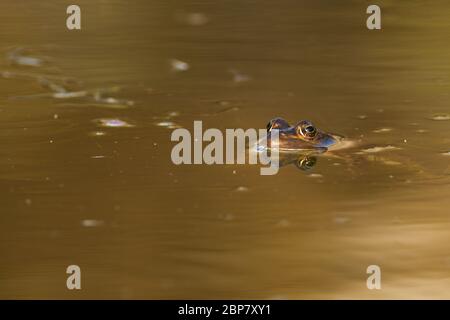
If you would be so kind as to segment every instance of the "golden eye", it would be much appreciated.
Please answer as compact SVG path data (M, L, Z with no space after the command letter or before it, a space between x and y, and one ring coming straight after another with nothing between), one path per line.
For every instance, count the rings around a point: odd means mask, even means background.
M311 136L315 136L316 132L316 128L312 125L308 125L303 128L303 129L306 135Z
M317 128L316 130L315 126L310 123L306 123L301 125L298 127L299 134L306 138L311 139L315 137L317 133Z

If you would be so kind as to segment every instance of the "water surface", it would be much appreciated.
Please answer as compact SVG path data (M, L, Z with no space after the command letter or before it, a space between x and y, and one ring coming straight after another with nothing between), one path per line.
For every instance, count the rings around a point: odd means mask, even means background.
M127 1L119 0L77 1L82 10L82 31L68 31L65 27L65 6L58 1L34 2L19 0L0 3L0 116L0 185L2 208L0 216L0 298L10 298L450 298L449 198L450 120L429 120L436 114L450 114L450 27L448 2L382 1L382 31L368 31L365 26L365 4L357 1L342 3L331 1L184 1ZM282 168L276 176L260 176L258 166L244 165L209 166L175 166L170 159L172 127L192 128L193 120L202 120L205 128L264 128L269 119L280 115L292 122L308 118L323 129L363 141L368 146L395 146L401 149L346 161L321 157L311 171L304 172L291 165ZM76 264L82 268L82 290L77 292L66 290L66 266ZM366 267L375 264L382 268L382 290L369 291L366 286ZM17 54L37 58L39 66L17 64ZM79 92L77 97L66 97L68 92ZM67 92L60 91L54 86L63 86Z

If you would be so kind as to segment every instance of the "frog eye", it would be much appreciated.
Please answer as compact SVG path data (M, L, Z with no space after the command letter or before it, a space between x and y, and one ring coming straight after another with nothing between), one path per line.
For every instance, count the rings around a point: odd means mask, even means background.
M317 133L317 130L315 126L308 122L299 126L298 130L301 135L306 138L311 139L315 137Z
M308 135L312 135L310 134L314 135L316 131L316 128L314 126L310 125L309 125L305 127L304 126L304 130Z

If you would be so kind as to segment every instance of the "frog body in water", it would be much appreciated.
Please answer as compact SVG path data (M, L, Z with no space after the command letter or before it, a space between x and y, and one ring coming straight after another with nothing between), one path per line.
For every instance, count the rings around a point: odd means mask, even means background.
M319 129L309 120L302 120L292 126L284 119L279 117L270 120L267 126L267 136L258 142L258 149L262 145L269 150L276 148L279 152L279 156L280 166L283 166L294 163L299 169L306 170L311 169L317 161L314 155L322 154L328 151L342 148L349 145L349 141L344 140L343 136L326 132ZM272 139L272 134L274 129L278 130L278 140Z
M292 164L302 170L310 170L316 165L319 157L323 157L346 163L353 173L356 168L355 163L361 163L361 161L377 162L389 166L400 166L404 169L422 173L426 172L426 168L418 164L415 160L408 157L401 156L397 151L401 151L403 148L390 145L385 146L364 144L362 141L349 139L337 134L325 132L318 128L310 120L303 120L292 126L285 120L281 118L274 118L267 124L267 136L259 142L259 148L263 144L269 150L276 148L279 152L279 163L281 167ZM272 141L272 133L276 128L279 134L278 141ZM380 153L389 152L389 156L381 156Z

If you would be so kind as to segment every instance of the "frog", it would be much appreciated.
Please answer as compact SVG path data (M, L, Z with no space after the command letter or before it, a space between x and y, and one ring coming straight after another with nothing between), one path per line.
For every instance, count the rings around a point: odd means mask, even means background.
M299 169L305 171L311 170L317 165L319 157L325 158L346 163L348 168L355 168L357 164L363 161L368 161L380 163L386 165L399 166L422 173L427 172L425 168L412 159L402 156L391 151L401 150L401 147L392 145L376 145L365 143L361 138L353 139L340 134L325 131L318 127L311 120L300 120L294 125L290 125L288 121L280 117L276 117L269 121L267 125L267 136L262 139L258 142L258 146L262 145L269 150L276 148L279 152L279 166L281 167L293 164ZM278 137L277 141L271 139L273 130L278 130ZM389 150L389 157L383 154Z

